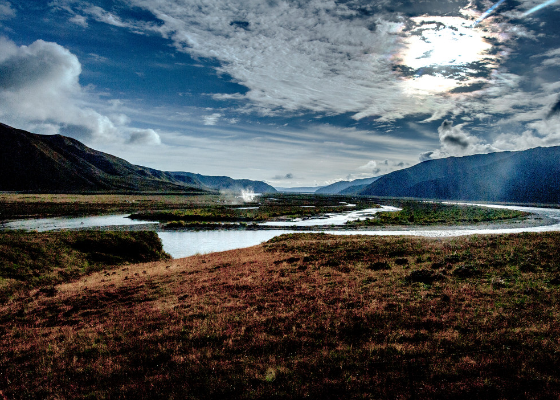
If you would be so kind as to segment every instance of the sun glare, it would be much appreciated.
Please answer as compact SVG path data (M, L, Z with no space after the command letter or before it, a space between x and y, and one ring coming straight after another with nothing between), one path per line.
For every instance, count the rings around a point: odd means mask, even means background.
M427 93L441 93L450 91L456 88L458 85L457 81L453 79L446 78L439 76L424 75L420 77L415 78L408 82L407 86L407 90L410 94L414 94L414 92Z
M415 71L413 76L407 76L407 80L413 89L436 93L451 90L457 87L473 84L474 80L467 77L468 65L483 60L487 62L494 57L488 55L492 46L484 37L484 33L480 30L471 28L472 23L464 18L456 17L419 17L411 19L415 26L405 30L404 49L395 59L396 63L405 67L409 71Z

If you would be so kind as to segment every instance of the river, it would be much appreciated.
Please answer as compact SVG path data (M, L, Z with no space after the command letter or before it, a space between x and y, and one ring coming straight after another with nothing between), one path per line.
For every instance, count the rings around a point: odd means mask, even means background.
M365 217L376 212L388 212L398 210L392 207L384 207L380 209L371 209L330 215L325 218L314 218L302 220L263 223L263 225L278 227L278 230L219 230L207 231L163 230L157 229L157 233L162 241L164 250L174 258L180 258L198 254L203 254L253 246L264 242L278 235L297 232L289 228L293 226L303 226L307 227L331 225L342 225L347 221ZM363 230L321 230L325 233L339 235L399 235L433 237L447 237L478 234L503 234L512 233L560 231L560 209L479 204L469 204L497 208L504 208L529 212L542 219L543 225L527 224L511 227L509 223L501 224L484 224L476 227L465 226L384 228ZM151 222L130 220L126 215L112 215L108 216L81 217L77 218L57 218L22 220L7 222L0 225L1 229L18 229L42 231L101 227L108 226L128 227L132 225L147 224Z

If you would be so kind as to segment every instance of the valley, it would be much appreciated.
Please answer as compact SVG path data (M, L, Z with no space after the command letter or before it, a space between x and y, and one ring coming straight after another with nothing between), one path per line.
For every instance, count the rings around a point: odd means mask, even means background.
M11 399L34 398L103 398L126 397L163 398L368 398L470 398L475 397L548 399L560 391L560 382L557 375L559 343L558 252L560 233L473 236L441 239L435 238L377 237L301 233L281 236L260 246L175 260L109 266L46 288L22 287L0 306L0 357L2 394Z
M400 177L388 175L373 182L347 182L325 189L348 191L353 194L253 193L254 181L143 169L56 136L47 140L68 145L43 154L62 180L50 182L60 189L72 184L76 192L1 192L0 202L0 397L9 399L108 398L351 398L550 398L560 392L556 353L560 352L558 314L560 219L557 209L435 202L428 190L419 199L358 194L359 190L378 188ZM65 179L62 167L53 162L70 153L80 160L73 183ZM421 176L410 174L408 184L422 189ZM104 177L100 184L92 183L90 176ZM533 201L548 200L554 197L532 197ZM84 183L91 191L78 190Z

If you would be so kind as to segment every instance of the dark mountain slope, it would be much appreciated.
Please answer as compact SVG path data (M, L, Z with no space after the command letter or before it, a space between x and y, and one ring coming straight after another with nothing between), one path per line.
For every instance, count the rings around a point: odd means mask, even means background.
M184 181L194 180L199 182L209 188L216 190L229 190L238 191L244 189L251 189L256 193L275 193L276 189L264 182L245 179L235 179L225 176L208 176L187 172L168 172L172 177L180 181L186 180Z
M372 183L378 179L378 177L374 177L372 178L358 179L351 181L342 181L336 182L330 185L323 187L319 189L314 193L318 194L341 194L341 192L353 186L362 185L366 186Z
M94 191L201 191L201 184L193 180L189 182L179 182L169 175L153 169L133 165L120 158L94 150L73 139L59 135L37 135L0 124L0 158L1 162L0 173L0 190L21 191L52 191L61 192Z
M345 189L340 191L338 194L343 195L357 195L368 186L367 184L363 184L361 185L357 185L351 186Z
M415 166L386 175L362 190L359 194L398 197L410 197L434 199L517 202L560 203L560 147L546 147L517 152L503 152L457 158L453 157L423 162Z
M0 123L0 191L69 192L122 191L157 192L206 192L225 188L237 190L251 187L257 192L274 192L274 188L262 182L246 180L236 180L226 177L207 177L202 175L182 172L170 173L135 165L115 156L91 149L77 140L59 135L40 135L13 128Z

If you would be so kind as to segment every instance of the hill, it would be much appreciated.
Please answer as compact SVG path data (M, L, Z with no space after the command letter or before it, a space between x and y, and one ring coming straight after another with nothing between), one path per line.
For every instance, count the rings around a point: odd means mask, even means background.
M338 194L343 195L357 195L368 186L368 184L364 184L362 185L357 185L351 186L339 192Z
M330 185L323 187L319 189L314 193L318 194L341 194L341 192L353 186L362 185L368 185L380 178L378 177L374 177L372 178L358 179L351 181L342 181L336 182Z
M556 399L560 393L559 292L560 234L556 232L438 238L342 236L322 234L286 234L259 246L180 259L134 264L137 253L103 246L103 255L115 261L86 276L80 266L89 256L97 257L98 247L88 246L104 242L105 234L73 232L48 234L0 233L0 239L21 250L14 259L15 250L0 255L1 275L19 289L0 305L0 366L0 398L19 399L365 399ZM150 236L129 233L122 240L155 249ZM39 260L23 258L22 254L41 254ZM122 256L129 256L129 265L118 265ZM55 241L66 241L62 247L49 245ZM66 264L60 267L54 262L62 259Z
M257 181L245 179L235 179L225 176L207 176L199 174L187 172L168 172L172 177L180 181L186 180L187 183L192 180L198 181L206 187L216 190L230 190L237 191L243 189L251 189L256 193L275 193L276 189L269 185L261 181Z
M203 175L184 173L171 173L132 164L121 158L89 148L77 140L60 135L40 135L17 129L0 123L0 158L2 162L0 170L0 191L65 192L106 192L110 191L123 192L173 192L204 193L221 189L226 184L212 185L212 180L205 180ZM221 176L237 187L246 188L243 184L258 186L255 181L237 180ZM272 187L268 191L275 191Z
M322 188L321 186L318 186L314 187L277 187L276 190L280 192L289 193L299 193L303 194L308 193L315 193L318 189Z
M455 157L426 161L409 168L393 172L382 177L358 193L362 195L423 198L431 199L490 201L530 203L560 203L560 147L541 147L517 152L502 152L462 157Z

